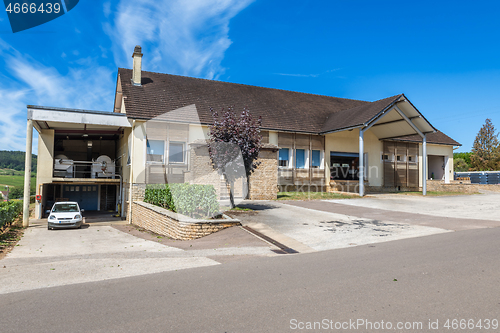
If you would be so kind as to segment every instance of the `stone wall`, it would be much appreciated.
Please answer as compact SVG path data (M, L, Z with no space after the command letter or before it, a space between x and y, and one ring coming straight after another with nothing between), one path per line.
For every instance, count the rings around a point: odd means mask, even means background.
M134 183L133 185L132 183L132 201L144 201L145 192L146 186L146 184L138 184Z
M193 219L183 215L174 213L163 208L144 202L133 202L132 217L132 224L153 232L157 234L167 236L174 239L181 240L189 240L203 237L229 227L241 225L239 220L229 218L214 220L201 220Z
M250 177L249 182L249 199L254 200L273 200L277 198L278 188L278 147L271 144L265 144L261 150L257 162L260 162L260 164Z
M217 197L221 197L221 178L217 171L213 169L212 163L209 154L207 143L202 140L198 140L190 144L190 168L189 172L185 174L185 181L191 184L196 184L213 185L217 193Z
M476 193L483 191L489 191L500 192L500 184L471 184L470 181L452 181L448 184L446 184L441 180L427 180L427 191L455 192Z
M277 156L278 147L271 144L265 144L261 150L257 162L261 162L250 177L249 192L249 198L253 200L271 200L277 198L278 186L278 154ZM228 196L224 181L221 178L217 171L213 169L206 142L202 141L194 141L190 146L190 171L186 175L186 181L192 184L209 184L214 186L218 197L224 199ZM243 179L235 182L235 198L240 197L244 187L245 180Z

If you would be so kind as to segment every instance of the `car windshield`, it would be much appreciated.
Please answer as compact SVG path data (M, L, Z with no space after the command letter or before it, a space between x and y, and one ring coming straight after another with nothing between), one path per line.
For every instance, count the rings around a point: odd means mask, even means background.
M56 204L53 209L52 211L53 213L64 212L78 212L79 210L77 205L75 204Z

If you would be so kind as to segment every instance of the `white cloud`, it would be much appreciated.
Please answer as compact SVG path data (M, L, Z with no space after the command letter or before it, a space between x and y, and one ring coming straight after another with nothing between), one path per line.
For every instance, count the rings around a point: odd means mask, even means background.
M211 79L216 78L225 70L220 65L226 51L232 43L228 36L230 20L254 0L195 0L187 1L183 0L169 1L147 0L121 0L115 13L114 26L106 25L105 29L113 41L114 45L115 61L121 67L131 67L131 56L135 45L142 45L144 54L143 63L143 70L164 72L202 77Z
M0 109L0 150L25 150L25 145L27 105L39 105L86 109L93 109L107 111L112 111L114 95L115 78L112 71L105 67L100 66L90 58L83 58L70 65L67 73L62 74L52 67L45 66L28 56L22 54L4 42L0 40L0 58L6 61L3 65L7 72L0 82L0 100L2 101ZM36 152L36 142L32 151Z

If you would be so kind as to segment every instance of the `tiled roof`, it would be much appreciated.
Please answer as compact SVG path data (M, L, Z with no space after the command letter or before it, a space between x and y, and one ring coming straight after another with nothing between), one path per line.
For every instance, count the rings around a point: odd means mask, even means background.
M438 132L427 134L426 139L427 139L427 143L436 144L443 144L456 146L460 146L462 145L445 134L440 131L436 131ZM423 138L418 135L413 135L409 136L403 137L396 139L399 141L420 142L424 141L421 139Z
M124 97L127 116L131 118L148 120L178 109L195 104L200 121L204 124L211 124L213 120L209 108L219 111L232 105L238 112L246 106L254 117L262 116L262 128L267 129L286 131L314 133L321 133L360 125L367 122L403 95L398 95L372 102L356 100L304 93L203 79L167 74L142 71L142 86L135 86L131 84L132 70L119 68L118 72ZM439 132L429 136L444 141L439 143L449 144L458 143ZM411 136L406 138L413 141Z

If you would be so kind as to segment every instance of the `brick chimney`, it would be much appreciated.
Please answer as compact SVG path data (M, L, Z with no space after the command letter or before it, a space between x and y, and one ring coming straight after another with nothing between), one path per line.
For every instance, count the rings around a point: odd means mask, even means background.
M138 46L135 46L134 52L132 56L133 60L133 68L132 81L133 85L137 86L141 86L142 70L142 57L143 55L141 51L141 46L137 45Z

